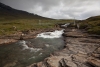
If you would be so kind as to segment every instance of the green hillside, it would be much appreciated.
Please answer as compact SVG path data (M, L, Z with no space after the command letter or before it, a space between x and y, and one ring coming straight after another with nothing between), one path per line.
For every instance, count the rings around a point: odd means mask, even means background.
M95 17L91 17L85 20L81 21L80 26L81 30L82 29L88 30L86 31L91 34L96 34L100 35L100 16L93 16Z
M6 20L10 19L8 20L17 19L49 19L38 15L29 13L25 11L17 10L10 7L1 3L0 4L0 20Z

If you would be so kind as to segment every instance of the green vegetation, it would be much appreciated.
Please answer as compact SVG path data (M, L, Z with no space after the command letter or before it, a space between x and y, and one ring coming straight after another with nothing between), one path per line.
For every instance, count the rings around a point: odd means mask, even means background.
M48 20L44 19L40 19L42 20L36 19L19 19L15 20L8 20L4 21L6 20L0 21L0 35L7 35L15 33L18 31L21 31L34 30L32 31L36 30L49 29L56 28L57 25L61 23L65 23L73 21L71 20L56 20L46 19ZM16 27L16 29L13 28Z
M87 32L91 34L95 34L100 35L100 16L94 16L96 17L91 17L85 20L80 23L80 28L83 29L87 30Z

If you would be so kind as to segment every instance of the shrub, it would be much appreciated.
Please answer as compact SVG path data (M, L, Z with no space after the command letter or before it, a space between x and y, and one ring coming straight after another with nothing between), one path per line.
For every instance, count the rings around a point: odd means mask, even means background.
M88 33L93 34L95 34L100 35L100 26L95 26L97 27L94 27L90 29L88 29Z
M80 25L80 29L86 29L89 25L85 22L83 22L78 25Z

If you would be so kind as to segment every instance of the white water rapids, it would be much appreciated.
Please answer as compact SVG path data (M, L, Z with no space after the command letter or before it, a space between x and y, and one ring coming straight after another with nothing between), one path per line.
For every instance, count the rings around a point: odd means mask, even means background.
M20 41L20 43L23 47L23 50L27 49L31 50L32 53L33 51L36 52L42 50L42 48L33 48L28 46L26 41L22 40L24 41Z
M37 35L37 37L48 38L60 38L64 32L63 31L65 30L56 30L53 32L44 32Z
M37 39L38 37L47 38L60 38L64 32L62 31L64 30L56 30L52 32L47 32L41 33L37 35ZM29 51L30 49L32 53L33 51L36 52L42 50L41 48L36 48L30 47L27 45L27 41L22 40L21 42L20 40L20 44L23 46L23 50L29 49ZM47 47L49 47L49 45L47 44L44 45Z

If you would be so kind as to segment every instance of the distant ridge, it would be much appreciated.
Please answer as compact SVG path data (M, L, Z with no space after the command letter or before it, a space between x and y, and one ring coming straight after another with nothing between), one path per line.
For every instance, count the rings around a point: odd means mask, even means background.
M86 20L91 21L96 21L100 20L100 15L96 16L93 16L86 19Z
M51 19L49 18L43 17L35 14L29 13L25 11L15 9L2 3L0 3L0 18L5 19Z

